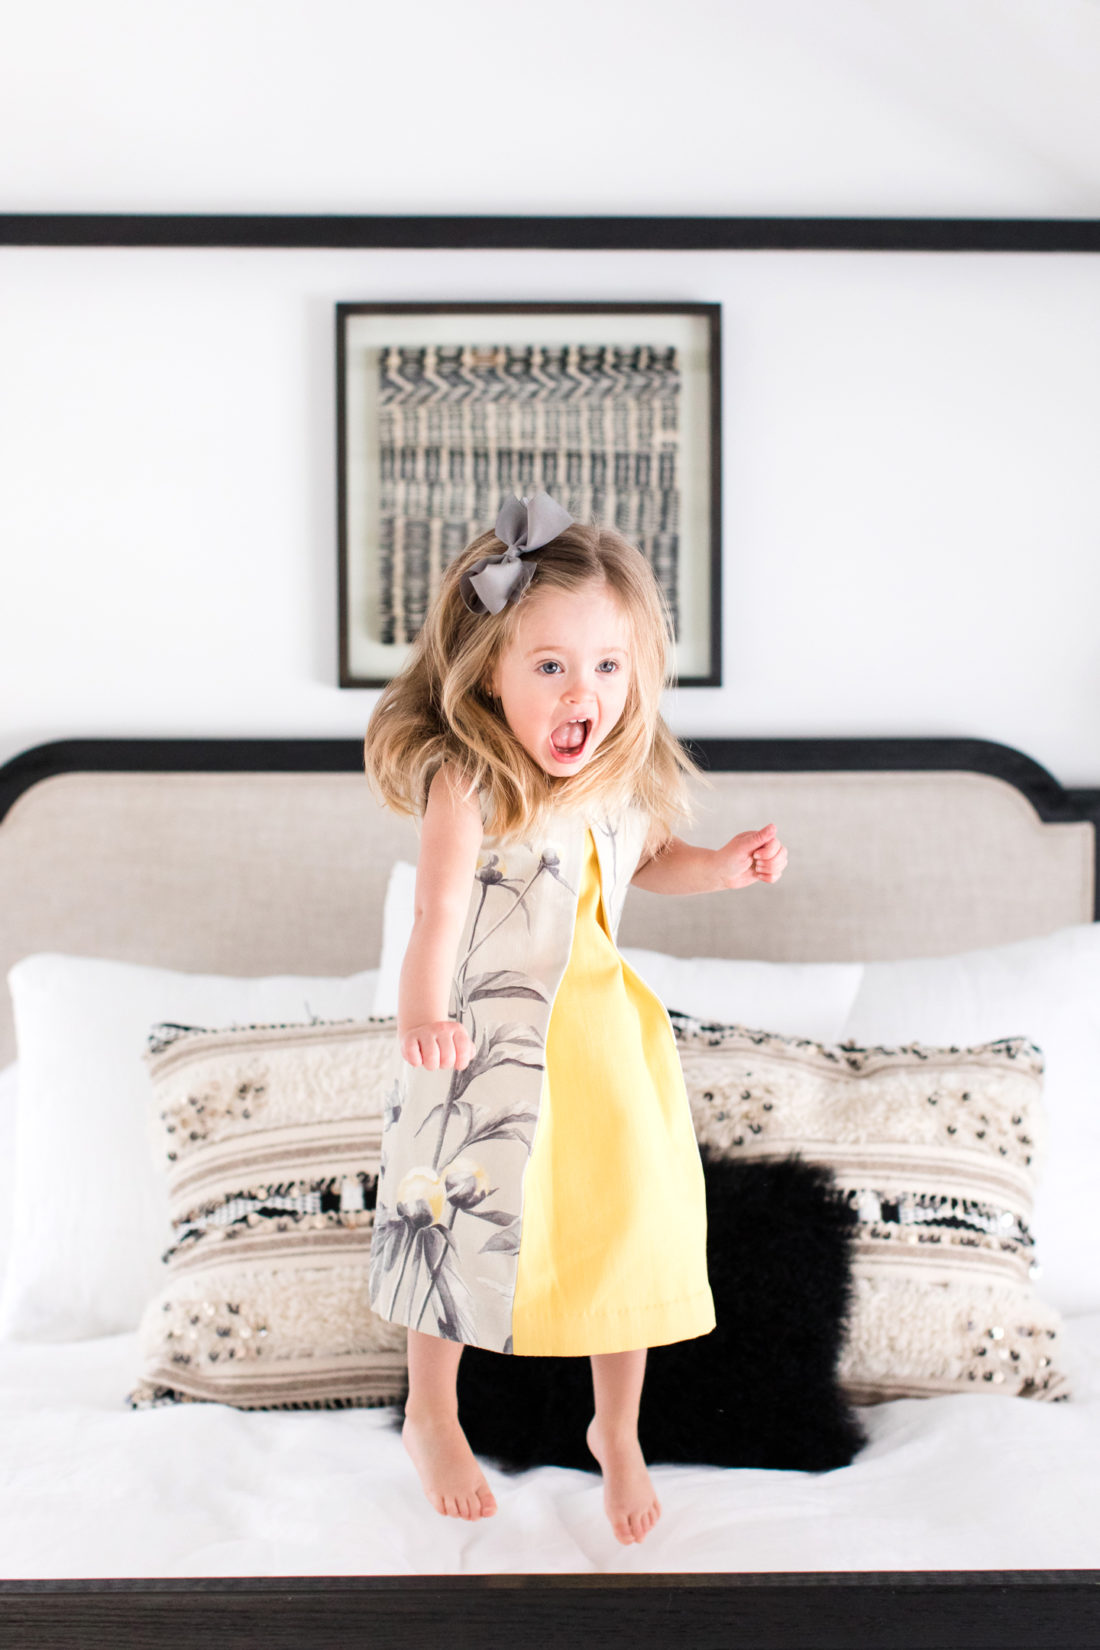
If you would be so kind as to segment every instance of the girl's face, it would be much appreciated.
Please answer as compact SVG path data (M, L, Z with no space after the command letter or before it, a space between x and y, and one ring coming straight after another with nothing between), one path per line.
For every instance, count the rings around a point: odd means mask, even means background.
M632 667L630 625L606 583L592 583L575 592L547 591L528 597L513 640L500 656L493 673L492 690L502 702L503 713L512 732L547 774L565 775L585 766L619 721L628 696ZM570 751L565 742L576 738L577 730L566 725L577 718L584 718L583 737Z

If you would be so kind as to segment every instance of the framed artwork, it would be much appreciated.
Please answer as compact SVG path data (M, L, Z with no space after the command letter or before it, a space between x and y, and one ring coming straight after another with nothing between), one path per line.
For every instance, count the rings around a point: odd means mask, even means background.
M336 304L340 687L380 688L400 669L451 559L493 525L504 498L546 490L580 521L616 526L645 554L667 598L674 631L673 669L677 686L721 685L720 305L705 303L340 303Z

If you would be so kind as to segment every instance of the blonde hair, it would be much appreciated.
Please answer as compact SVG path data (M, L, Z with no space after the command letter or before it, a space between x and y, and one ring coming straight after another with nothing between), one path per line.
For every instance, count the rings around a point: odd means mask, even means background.
M484 789L486 832L505 839L528 837L540 829L550 807L615 807L635 802L648 813L651 823L645 854L671 835L676 822L695 820L686 775L710 783L664 722L659 709L674 633L666 597L643 554L614 528L574 523L534 554L538 568L524 591L496 614L470 612L460 594L459 579L481 556L500 553L504 546L492 531L481 535L446 566L437 595L401 671L383 690L369 719L364 746L365 770L372 789L384 805L401 814L423 815L432 778L445 761L469 794ZM490 686L497 660L515 637L524 607L542 591L578 591L604 581L630 624L633 663L628 696L619 722L577 775L549 775L516 738L493 699Z

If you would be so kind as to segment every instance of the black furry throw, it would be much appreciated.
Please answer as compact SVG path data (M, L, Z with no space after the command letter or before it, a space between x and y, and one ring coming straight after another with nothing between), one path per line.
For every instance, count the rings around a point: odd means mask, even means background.
M820 1472L847 1465L868 1437L837 1385L836 1371L851 1303L851 1239L858 1217L838 1192L831 1171L793 1154L782 1160L736 1162L701 1148L707 1191L707 1261L717 1325L708 1335L649 1349L639 1415L639 1440L647 1463L673 1462ZM551 1464L600 1471L583 1435L595 1408L589 1358L510 1356L467 1345L460 1361L457 1384L459 1417L472 1451L508 1473Z

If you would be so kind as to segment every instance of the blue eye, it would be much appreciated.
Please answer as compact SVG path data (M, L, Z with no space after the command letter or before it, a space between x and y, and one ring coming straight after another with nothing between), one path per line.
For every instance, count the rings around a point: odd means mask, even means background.
M609 659L601 662L612 666L612 672L603 672L609 674L617 672L618 668L617 661ZM557 661L549 660L541 662L537 669L541 673L545 664L557 665Z

